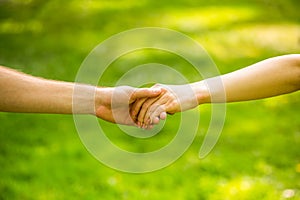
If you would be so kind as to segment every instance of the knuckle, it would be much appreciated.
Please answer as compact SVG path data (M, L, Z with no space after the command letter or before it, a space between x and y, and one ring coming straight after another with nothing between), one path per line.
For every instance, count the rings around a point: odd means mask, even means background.
M157 83L152 87L162 87L162 84Z
M170 103L170 107L176 107L177 105L177 103L173 101Z

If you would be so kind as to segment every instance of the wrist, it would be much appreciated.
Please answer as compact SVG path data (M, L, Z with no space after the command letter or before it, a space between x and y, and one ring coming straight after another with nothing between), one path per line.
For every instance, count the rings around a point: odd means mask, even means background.
M95 94L94 99L95 97L95 110L100 106L107 106L111 104L111 98L113 90L113 88L107 87L96 87Z
M209 90L207 86L203 81L198 81L200 82L191 83L190 86L194 92L194 93L196 96L198 103L198 105L211 102L211 99Z
M105 93L102 88L100 88L93 86L82 84L75 84L73 90L73 97L72 101L73 105L73 113L76 114L90 114L94 115L96 114L96 110L99 106L104 104L104 101Z

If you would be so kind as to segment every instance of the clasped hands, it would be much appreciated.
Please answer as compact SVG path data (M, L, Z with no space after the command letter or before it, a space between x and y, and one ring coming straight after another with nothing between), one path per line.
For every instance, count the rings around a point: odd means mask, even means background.
M100 97L98 102L96 97L95 112L96 116L110 122L121 124L136 126L145 129L150 129L161 121L167 118L167 114L172 114L194 108L199 105L199 97L204 95L198 95L203 93L203 87L194 84L178 85L169 85L157 84L150 88L135 88L128 86L123 86L112 88L98 88L100 89L98 93ZM102 97L106 94L106 98Z

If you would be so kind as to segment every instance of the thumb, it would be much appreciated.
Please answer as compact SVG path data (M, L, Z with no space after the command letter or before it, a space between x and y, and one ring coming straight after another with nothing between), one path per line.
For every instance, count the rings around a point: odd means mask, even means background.
M141 89L136 89L132 94L130 99L133 100L135 100L141 98L148 98L146 97L150 98L158 96L160 93L161 95L161 89L159 88L139 88Z

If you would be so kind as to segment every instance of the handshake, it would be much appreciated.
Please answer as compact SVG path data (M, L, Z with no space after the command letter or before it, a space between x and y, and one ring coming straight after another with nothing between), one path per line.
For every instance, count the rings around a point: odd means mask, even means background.
M0 67L0 112L52 113L61 114L93 114L107 121L116 123L136 126L146 129L150 129L161 120L165 119L167 114L172 114L194 108L203 103L216 103L245 101L266 98L298 91L300 87L300 54L291 54L267 59L244 68L234 71L230 73L185 85L167 85L157 84L150 88L135 88L128 86L123 86L112 88L105 88L97 87L81 84L50 80L32 76L1 66Z
M145 129L149 129L153 128L153 125L157 124L162 120L166 119L167 114L173 114L197 107L201 103L205 103L209 98L209 94L207 89L201 81L194 84L178 85L169 85L157 84L150 88L135 88L128 86L122 86L114 88L97 88L96 94L95 115L98 117L110 122L121 124L136 126Z

